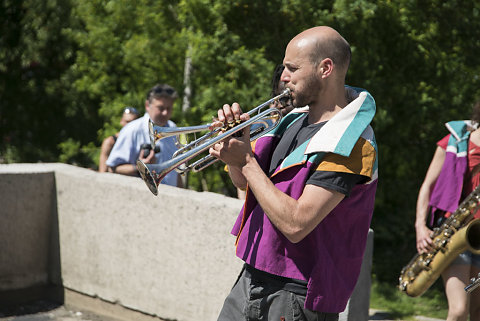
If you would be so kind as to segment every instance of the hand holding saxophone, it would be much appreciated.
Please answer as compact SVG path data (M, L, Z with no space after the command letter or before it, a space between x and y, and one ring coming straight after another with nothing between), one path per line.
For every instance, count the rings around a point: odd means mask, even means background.
M480 219L474 219L474 214L480 206L480 185L478 185L462 202L454 212L438 227L433 230L431 236L427 234L431 231L426 226L422 232L427 236L422 239L423 242L427 238L431 240L431 245L432 251L416 254L408 264L402 268L399 279L399 289L408 295L413 297L421 295L433 284L443 271L459 254L467 250L475 254L480 254L480 244L479 240L480 230ZM417 241L419 238L417 229ZM422 244L420 244L420 249L422 249ZM417 249L419 248L418 242Z
M416 244L417 250L419 254L426 253L433 251L433 246L432 235L433 231L426 226L424 222L423 224L416 225Z

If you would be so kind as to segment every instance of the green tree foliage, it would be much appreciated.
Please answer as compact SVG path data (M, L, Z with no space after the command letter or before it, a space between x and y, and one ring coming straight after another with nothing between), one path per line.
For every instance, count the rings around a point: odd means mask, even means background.
M0 3L0 144L0 158L2 162L21 162L54 161L58 160L58 144L69 138L75 139L84 144L95 140L96 136L95 132L99 125L96 108L85 103L71 91L70 81L66 74L74 60L76 44L62 33L63 28L71 26L72 22L69 18L71 7L69 1L54 0L42 1L11 1L7 0ZM88 159L83 159L82 164L89 164ZM77 159L70 159L69 162L76 163Z
M415 251L414 221L416 196L435 148L435 142L448 133L442 124L453 119L468 119L474 101L480 98L479 86L480 57L474 53L472 46L479 46L479 40L470 27L476 24L479 5L459 3L455 1L401 1L397 2L380 2L362 15L358 15L344 7L343 12L351 17L341 28L346 28L347 38L354 43L354 57L349 82L369 89L377 100L378 111L374 124L380 151L380 176L375 214L372 225L376 233L375 270L380 279L394 282L400 268L406 264Z
M98 147L101 140L119 130L119 122L123 108L127 106L135 106L140 110L144 110L145 93L156 83L168 83L180 89L182 82L182 66L185 49L185 44L179 36L180 31L172 1L77 1L71 13L76 17L82 26L81 28L66 28L63 32L77 43L76 58L69 71L74 80L72 85L76 92L87 97L94 104L99 116L105 120L103 127L97 128L98 136L95 142Z
M399 271L415 252L414 220L416 196L435 148L435 142L446 134L443 123L453 119L468 119L472 104L479 98L479 80L480 56L476 54L480 39L479 2L420 0L381 1L365 0L187 0L43 1L2 1L0 40L0 153L4 162L59 161L94 167L101 140L118 130L121 111L128 104L143 110L146 91L157 82L167 82L183 93L185 58L191 58L192 72L189 80L192 92L188 111L182 112L181 99L176 103L173 121L182 126L208 123L223 103L239 102L246 111L267 99L270 92L270 79L274 66L282 61L286 44L298 32L315 25L329 25L337 29L352 45L353 58L347 78L347 84L368 89L377 101L377 114L373 123L379 147L380 178L372 227L375 231L374 271L378 280L395 284ZM236 195L221 164L217 163L203 172L189 175L189 188Z

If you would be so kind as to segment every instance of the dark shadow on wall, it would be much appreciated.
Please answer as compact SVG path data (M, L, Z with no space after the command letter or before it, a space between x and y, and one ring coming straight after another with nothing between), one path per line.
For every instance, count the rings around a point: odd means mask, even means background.
M49 311L58 307L64 303L64 291L62 282L60 252L59 223L57 205L57 197L55 179L55 173L34 173L30 175L12 174L3 174L0 183L0 192L2 196L2 203L0 207L0 225L4 226L0 231L6 233L4 237L0 237L0 247L6 251L0 257L4 261L0 263L0 280L3 284L0 289L0 317L16 316Z

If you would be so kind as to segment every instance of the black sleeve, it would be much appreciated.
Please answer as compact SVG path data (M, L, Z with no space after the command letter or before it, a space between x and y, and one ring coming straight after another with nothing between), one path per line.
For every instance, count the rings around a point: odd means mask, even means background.
M307 179L306 185L310 184L322 187L342 193L348 197L353 187L358 184L364 182L368 180L368 178L362 175L341 172L323 171L316 171Z

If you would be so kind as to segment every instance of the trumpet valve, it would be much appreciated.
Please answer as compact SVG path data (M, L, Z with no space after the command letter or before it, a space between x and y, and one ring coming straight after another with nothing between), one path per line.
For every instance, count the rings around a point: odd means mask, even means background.
M222 129L223 133L224 132L232 128L241 123L241 121L239 120L235 120L231 121L228 121L224 126Z
M228 122L221 128L221 132L223 133L228 131L229 130L233 128L242 122L241 120L234 120ZM241 131L238 132L233 134L232 137L241 137Z

